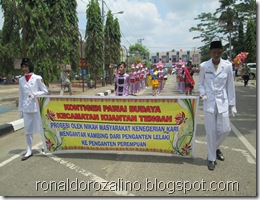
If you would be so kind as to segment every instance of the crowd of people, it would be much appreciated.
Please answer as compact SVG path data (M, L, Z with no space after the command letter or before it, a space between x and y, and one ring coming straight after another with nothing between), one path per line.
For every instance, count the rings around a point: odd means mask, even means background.
M237 114L235 89L233 76L232 63L221 58L223 50L221 41L211 41L210 48L211 59L200 64L198 87L200 93L200 97L203 101L205 129L206 133L208 154L208 170L214 170L216 165L216 160L224 161L225 157L219 148L231 131L229 116L229 111L234 116ZM24 58L21 64L21 68L24 74L19 81L19 104L18 108L24 120L24 127L27 144L27 153L22 157L22 161L26 160L32 156L32 145L33 133L39 133L43 135L38 106L36 96L49 93L47 88L43 82L42 77L33 73L34 69L32 62L28 59ZM132 64L130 73L126 74L126 63L122 62L118 66L118 72L115 76L115 96L122 96L135 95L146 87L151 85L153 97L159 95L163 90L167 78L163 63L159 62L152 66L150 70L142 63ZM192 63L188 61L185 67L185 62L179 61L176 67L176 74L179 91L188 95L192 95L192 91L195 84L193 77ZM67 77L68 74L62 74L64 87L68 85ZM244 75L248 73L244 67Z
M114 83L115 81L115 96L127 96L131 95L135 96L141 91L151 85L152 91L152 96L156 96L160 95L164 88L166 82L168 78L167 76L168 72L165 68L163 63L159 62L155 64L149 69L141 63L131 65L131 71L128 73L126 73L126 64L123 62L118 65L115 75ZM195 82L193 78L194 71L193 70L191 61L188 61L186 65L182 60L172 67L176 71L177 85L178 89L182 95L184 93L187 95L192 95L193 87L194 89Z

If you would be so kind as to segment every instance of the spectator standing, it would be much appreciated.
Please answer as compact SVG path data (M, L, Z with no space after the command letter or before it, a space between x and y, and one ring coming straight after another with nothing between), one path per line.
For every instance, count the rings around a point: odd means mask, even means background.
M244 86L247 86L249 81L249 77L250 73L251 73L250 68L245 62L243 65L242 63L242 77L244 81Z
M68 88L69 94L72 95L72 91L70 79L69 80L70 73L70 69L67 69L65 65L65 69L62 69L61 74L60 72L61 82L61 89L60 93L61 97L63 95L66 88Z

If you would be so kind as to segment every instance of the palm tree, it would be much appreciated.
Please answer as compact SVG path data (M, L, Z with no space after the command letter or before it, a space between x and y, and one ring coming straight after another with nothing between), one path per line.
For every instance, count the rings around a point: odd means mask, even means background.
M226 29L229 34L229 49L230 53L229 57L230 61L232 60L232 56L231 41L231 35L234 30L234 26L233 23L237 21L238 21L237 13L236 12L233 7L234 7L235 1L236 0L220 0L218 1L222 4L221 5L219 9L217 9L216 13L221 12L219 19L219 23L221 24L225 24L226 25Z

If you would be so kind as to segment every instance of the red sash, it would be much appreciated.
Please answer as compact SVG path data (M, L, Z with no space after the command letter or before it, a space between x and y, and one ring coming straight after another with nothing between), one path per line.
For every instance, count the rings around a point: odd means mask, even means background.
M187 82L190 83L193 87L195 84L195 83L191 75L190 74L189 70L186 68L184 68L185 73L186 77L186 84Z

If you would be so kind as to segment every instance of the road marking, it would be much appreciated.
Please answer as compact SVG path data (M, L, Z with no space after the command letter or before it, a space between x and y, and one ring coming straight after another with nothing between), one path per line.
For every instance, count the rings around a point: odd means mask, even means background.
M2 167L7 164L19 157L21 157L24 153L25 155L26 151L22 151L22 152L18 154L13 156L10 158L6 160L1 163L0 162L0 167ZM32 149L36 149L43 143L41 142L32 147Z
M245 146L254 157L256 160L256 150L251 144L239 131L230 121L230 125L232 130L238 138ZM204 115L199 115L199 117L204 117Z
M249 143L247 139L242 135L234 125L230 122L230 123L232 130L236 135L239 139L251 153L254 157L255 159L256 157L256 149L250 144L252 143Z
M50 158L60 164L63 165L68 168L75 172L90 178L93 181L99 183L102 187L100 188L109 189L107 183L109 183L110 182L96 175L95 174L80 167L71 162L67 161L64 159L58 157L50 153L46 153L46 154L40 150L39 151L40 153ZM109 190L109 191L121 196L135 196L135 195L126 191L122 190L121 192L122 188L117 188L115 192L113 188L113 190ZM101 189L100 191L102 191Z
M6 160L1 163L0 162L0 167L2 167L15 159L21 156L22 153L25 153L25 151L20 154L15 155L10 158Z
M248 163L252 164L256 164L255 160L254 160L248 152L248 151L242 149L232 148L231 147L231 151L233 151L237 152L242 153L242 154L246 159ZM201 144L207 145L208 144L204 141L201 141L195 140L196 143ZM230 147L221 145L222 148L226 149L230 149Z

